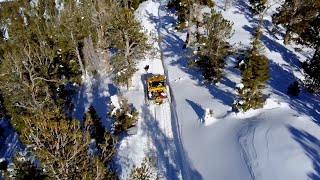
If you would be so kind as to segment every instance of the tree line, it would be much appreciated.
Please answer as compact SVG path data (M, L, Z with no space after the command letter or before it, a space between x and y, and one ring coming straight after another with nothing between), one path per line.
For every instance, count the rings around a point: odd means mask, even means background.
M238 96L233 105L238 111L245 111L262 107L267 97L263 92L266 87L266 83L270 77L269 72L269 63L268 59L264 54L264 48L260 39L262 35L262 29L264 24L263 20L266 13L272 6L279 5L276 13L272 15L272 21L276 26L281 25L285 30L283 37L285 46L293 41L299 44L310 47L314 49L314 56L302 64L305 76L305 80L302 84L297 81L292 82L288 87L288 94L293 95L298 95L302 85L311 93L320 93L320 53L319 35L320 29L320 1L314 0L285 0L282 4L276 0L273 5L267 0L248 0L251 6L249 10L252 12L252 16L258 16L258 22L255 28L251 44L245 51L240 53L239 65L237 66L241 72L241 83L237 90ZM183 48L190 48L194 53L187 65L199 67L202 70L204 79L214 83L219 82L223 73L226 56L237 53L238 50L230 45L227 41L233 36L232 22L224 19L222 15L214 9L214 3L209 0L171 0L168 5L168 8L174 8L178 17L177 30L186 29L187 33L186 39ZM205 5L211 7L211 13L200 13ZM225 0L223 9L226 11L232 2L231 0Z
M120 103L122 107L114 116L105 115L114 120L114 127L111 131L104 128L98 115L92 105L87 111L83 119L79 120L73 117L74 102L72 98L82 84L85 76L103 73L114 78L114 84L130 86L130 80L135 70L135 62L146 53L149 48L146 37L139 22L134 18L134 10L139 6L140 0L46 0L30 1L19 0L0 3L0 24L2 28L0 35L0 73L1 115L9 120L27 151L37 161L33 161L17 152L11 163L1 166L1 172L6 179L118 179L113 160L118 135L134 125L137 118L137 112L128 105L124 98Z

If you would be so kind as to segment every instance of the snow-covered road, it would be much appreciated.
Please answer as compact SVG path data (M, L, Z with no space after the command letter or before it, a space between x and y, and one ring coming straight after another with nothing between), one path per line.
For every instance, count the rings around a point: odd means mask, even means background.
M133 87L128 91L127 96L129 100L140 111L140 118L138 124L138 134L126 138L121 142L117 156L121 165L121 172L125 180L133 164L139 165L145 156L156 156L160 174L163 179L190 179L194 180L203 179L231 180L270 179L278 180L287 179L302 180L311 177L320 177L318 170L320 158L319 153L319 127L309 119L319 119L319 113L308 107L318 107L317 100L310 99L308 95L302 94L303 99L297 100L290 100L284 94L283 90L286 85L283 81L288 81L284 77L290 77L286 71L281 70L281 64L286 60L279 55L284 52L267 51L271 64L271 73L273 77L269 85L269 91L274 93L268 100L263 108L245 113L236 113L231 111L231 106L236 96L234 89L236 84L240 82L240 72L234 68L236 60L232 57L227 57L225 71L221 82L214 85L202 81L201 72L187 66L189 51L182 49L186 33L174 31L176 19L165 7L167 0L149 0L142 3L135 13L150 39L150 43L161 53L156 55L149 55L143 60L138 63L138 71L133 78ZM170 88L171 99L170 103L165 103L159 106L154 104L146 105L145 100L145 90L144 86L146 74L142 68L146 65L150 65L150 74L165 74ZM234 22L235 35L230 39L231 43L237 43L241 42L249 45L251 36L248 25L253 26L247 11L246 0L241 0L227 11L223 12L224 17ZM213 114L211 118L204 118L208 109L213 109ZM267 45L273 44L277 46L276 40L270 39ZM223 7L223 1L217 1L217 7ZM308 102L308 106L305 106L304 102ZM282 48L287 53L286 48Z

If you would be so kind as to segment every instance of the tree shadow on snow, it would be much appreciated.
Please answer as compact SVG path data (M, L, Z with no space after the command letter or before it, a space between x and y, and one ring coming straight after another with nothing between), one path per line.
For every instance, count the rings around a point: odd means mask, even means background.
M248 22L254 24L256 24L260 21L256 18L255 18L251 10L252 9L250 5L249 6L248 1L243 0L239 0L234 2L234 6L239 10L234 12L234 13L241 14L243 14L248 21Z
M249 3L248 5L248 1L243 0L239 0L234 2L235 8L239 10L234 11L234 13L239 14L243 14L248 21L250 24L251 22L251 26L255 25L259 23L259 17L258 15L254 15L250 8L252 7ZM263 27L267 30L268 34L278 40L278 37L275 35L277 34L281 36L279 37L283 37L284 34L281 32L274 33L273 34L272 29L274 26L272 22L266 19L264 19L263 22Z
M233 93L219 89L220 88L210 83L204 82L203 78L202 73L199 69L193 68L189 68L187 65L189 59L188 55L193 51L190 48L182 49L184 42L179 36L177 36L173 30L167 30L166 26L171 24L175 24L176 20L172 17L167 15L162 18L160 25L159 17L154 16L149 13L149 19L156 24L156 28L160 31L160 29L164 29L167 33L166 35L162 34L161 44L162 44L161 49L163 52L165 60L170 60L170 57L179 57L178 59L170 62L164 62L178 67L182 70L188 74L189 74L189 77L197 82L196 86L206 87L214 98L219 100L222 103L226 105L232 105L234 98L235 98ZM221 83L228 87L234 89L235 83L231 81L227 78L223 76ZM171 82L169 78L167 76L168 81Z
M109 98L117 93L117 89L115 85L111 81L110 77L102 76L98 74L97 73L96 79L97 79L94 85L93 86L93 97L92 104L96 111L98 116L101 118L101 121L105 128L107 128L109 131L111 127L111 120L107 118L107 112L111 110L110 109L107 105L107 103L111 101L111 98Z
M186 158L184 150L178 147L184 148L179 145L181 139L178 137L176 137L176 132L179 131L173 127L175 127L171 120L171 124L172 129L169 130L173 132L173 137L167 137L166 133L169 132L164 132L160 127L159 121L156 118L156 112L151 113L149 106L143 106L142 109L144 117L143 118L144 120L141 125L146 137L149 137L151 142L155 147L155 153L150 152L150 156L157 156L157 166L165 171L161 178L166 179L180 179L179 171L181 170L183 180L184 179L190 179L201 180L203 179L199 172L191 168L189 161ZM160 106L155 106L155 108L160 108ZM188 174L183 173L187 172Z
M75 111L74 109L73 116L75 116L81 123L83 118L83 117L90 105L93 105L97 113L97 114L101 119L101 121L105 128L109 129L110 131L111 126L111 122L107 117L107 113L109 110L109 106L108 108L107 103L111 101L111 98L109 98L117 93L117 89L112 82L112 80L108 77L104 75L96 74L92 80L93 82L92 87L86 87L82 84L78 89L77 93L75 95L78 97L75 97L73 101L75 106ZM92 88L91 90L87 90L86 88ZM87 91L89 91L89 94L87 94ZM92 95L90 94L92 91Z
M294 76L294 71L298 72L301 71L301 66L300 61L297 55L293 52L289 50L283 45L275 41L264 35L262 35L261 40L267 48L271 51L279 53L282 57L284 61L290 65L274 63L277 61L274 59L269 59L269 68L270 78L268 83L272 89L272 93L276 94L284 98L290 107L301 113L311 116L316 123L320 124L320 97L309 93L303 89L302 90L298 97L292 97L287 94L287 89L290 84L294 81L299 80ZM253 34L255 29L249 27L248 25L243 28L247 30Z
M199 120L201 124L201 120L204 118L205 114L205 110L202 108L201 104L200 106L199 104L187 99L185 99L193 109L197 115L198 117L198 122Z
M295 53L288 49L283 45L274 40L271 39L265 35L262 34L260 39L264 44L267 49L271 52L275 52L280 54L285 61L290 65L296 68L296 70L300 69L301 67L301 63L298 56ZM242 28L249 32L253 35L255 32L255 28L250 27L246 25Z
M306 155L309 157L313 164L314 171L307 174L308 177L312 180L320 180L320 140L314 136L303 130L300 130L292 126L288 126L287 128L292 135L293 139L295 139L301 146L304 150Z

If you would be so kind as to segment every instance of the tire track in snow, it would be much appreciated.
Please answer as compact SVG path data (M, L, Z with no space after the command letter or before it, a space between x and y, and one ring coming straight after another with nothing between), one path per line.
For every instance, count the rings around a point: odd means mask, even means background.
M251 133L252 134L253 131L252 128L253 125L250 125L248 122L248 127L244 128L246 129L241 130L240 134L238 138L238 139L240 146L241 152L241 156L242 156L248 169L252 179L255 180L256 178L253 169L252 160L250 157L250 152L247 150L252 149L254 149L251 147L249 148L250 145L252 145L253 141L253 137L250 141L249 137ZM247 142L251 142L251 144L247 144L249 143ZM254 129L256 128L254 127L253 127Z
M165 121L169 121L171 125L170 129L171 128L170 132L172 133L173 142L171 143L174 145L171 151L176 151L175 154L175 162L178 167L180 167L181 174L181 178L184 179L188 180L190 177L189 173L190 171L186 167L186 161L184 155L183 144L182 144L180 127L178 118L176 110L176 103L174 97L174 95L170 87L170 78L168 74L168 69L165 63L164 62L164 49L162 45L163 41L161 30L165 30L163 26L162 25L162 19L161 12L166 13L161 9L165 7L168 2L167 0L159 0L158 19L159 17L158 32L158 42L161 56L161 60L164 71L164 73L166 77L167 85L169 86L170 100L169 104L170 112L170 119L161 119Z
M270 125L269 124L267 128L258 128L267 124L260 124L263 123L260 118L255 116L256 120L250 119L247 120L250 121L244 124L243 125L243 129L240 130L238 138L239 143L241 152L241 156L242 156L248 169L252 179L261 179L261 168L259 162L261 162L261 159L266 159L264 160L269 161L269 148L268 135L270 135L270 131L272 130L272 126ZM263 146L265 151L260 151ZM266 120L266 117L261 118L265 120ZM261 142L266 142L262 144L261 143Z

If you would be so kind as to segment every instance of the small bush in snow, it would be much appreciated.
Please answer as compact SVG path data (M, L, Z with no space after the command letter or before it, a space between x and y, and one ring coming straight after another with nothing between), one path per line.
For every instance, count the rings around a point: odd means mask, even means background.
M112 113L112 118L113 118L115 122L114 123L112 129L115 134L120 133L127 130L131 127L135 126L138 116L138 112L132 107L129 105L126 99L125 99L123 100L122 100L120 109L117 109L113 115Z
M155 158L152 158L146 157L141 164L140 167L133 166L133 170L131 172L129 176L129 180L143 180L152 179L156 180L160 179L159 175L157 175L158 173L156 167Z
M288 86L287 94L290 95L294 96L298 96L301 90L300 89L298 81L295 81Z
M212 118L214 111L212 109L209 109L209 114Z

